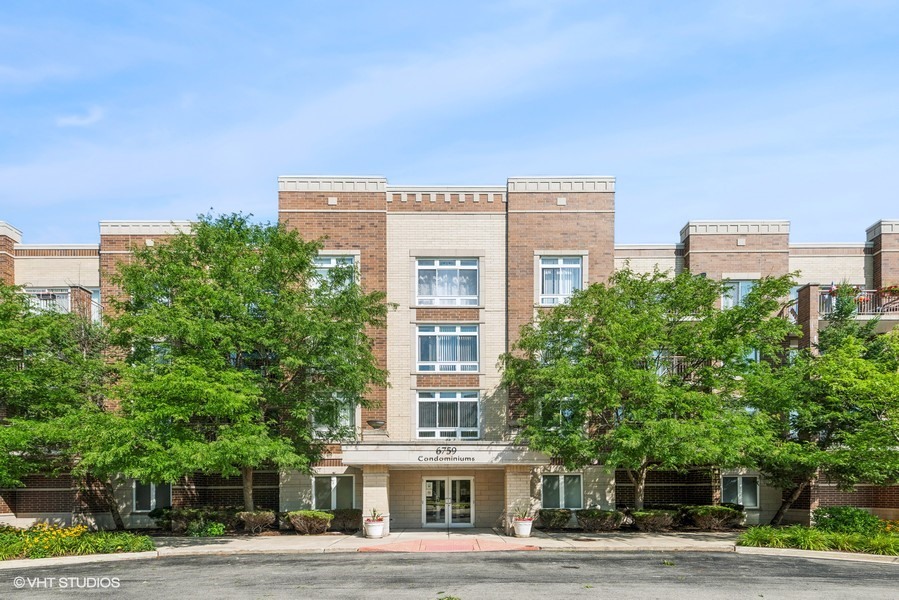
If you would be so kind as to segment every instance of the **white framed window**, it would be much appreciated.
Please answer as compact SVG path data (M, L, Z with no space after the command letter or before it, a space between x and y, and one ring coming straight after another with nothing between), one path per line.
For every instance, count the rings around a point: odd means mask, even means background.
M721 305L723 309L729 309L743 304L746 297L756 285L756 281L752 280L729 280L724 282L725 288L722 297Z
M171 488L171 483L144 483L134 480L133 482L132 513L149 512L157 508L162 508L171 506L172 501Z
M583 508L582 478L581 474L543 474L542 479L542 508L554 508L577 509Z
M333 269L342 268L351 268L355 267L355 258L352 256L326 255L319 255L314 260L314 268L315 276L309 284L314 288L319 287L323 281L327 281L331 278ZM349 283L348 279L345 283Z
M417 343L418 351L417 370L421 372L477 372L479 367L478 359L479 333L479 325L418 325L417 330Z
M100 288L88 288L91 293L91 318L92 322L100 322L102 314L101 293Z
M576 291L582 289L583 283L582 257L578 256L568 257L545 256L540 258L540 298L539 302L541 306L551 306L566 302Z
M355 490L354 475L315 475L313 479L313 506L315 510L330 510L355 508Z
M355 433L356 421L356 407L338 395L334 395L333 400L326 405L319 408L313 418L313 427L316 437L323 439L334 439L350 437L350 433Z
M36 310L45 311L66 313L70 311L70 292L69 288L48 288L44 289L30 288L26 288L25 292L29 297L32 305Z
M746 508L758 508L759 504L759 478L756 476L722 476L722 502L738 504L742 505Z
M417 438L464 439L479 439L479 393L475 391L419 391L417 395L417 411L418 417Z
M478 287L478 272L479 262L477 258L447 259L416 259L416 270L417 292L416 301L418 305L453 306L477 306L479 302Z

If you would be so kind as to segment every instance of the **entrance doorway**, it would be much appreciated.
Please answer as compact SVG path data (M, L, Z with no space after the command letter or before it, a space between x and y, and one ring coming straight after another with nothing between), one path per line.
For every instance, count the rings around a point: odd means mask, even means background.
M473 477L442 477L440 478L427 478L423 479L422 523L423 527L474 527L474 482Z

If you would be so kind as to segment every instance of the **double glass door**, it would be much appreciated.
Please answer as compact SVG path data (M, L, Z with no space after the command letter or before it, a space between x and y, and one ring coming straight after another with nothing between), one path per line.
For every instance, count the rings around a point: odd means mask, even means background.
M453 477L444 478L424 478L423 483L422 521L424 527L473 527L474 521L474 488L473 478Z

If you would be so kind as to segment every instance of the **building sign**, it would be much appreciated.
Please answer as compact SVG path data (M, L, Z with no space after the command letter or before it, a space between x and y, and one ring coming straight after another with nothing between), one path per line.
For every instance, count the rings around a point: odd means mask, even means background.
M475 457L462 454L458 454L458 447L454 446L438 446L435 450L433 455L427 455L423 454L418 456L418 462L475 462Z
M342 460L345 465L430 466L444 465L449 466L501 466L506 464L527 465L545 465L550 463L548 456L522 445L518 445L505 442L466 442L453 445L437 444L433 442L391 443L358 443L342 445Z

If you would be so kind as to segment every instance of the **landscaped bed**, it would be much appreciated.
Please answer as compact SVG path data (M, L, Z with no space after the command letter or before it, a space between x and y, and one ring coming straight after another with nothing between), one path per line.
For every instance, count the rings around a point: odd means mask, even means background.
M815 526L811 527L796 525L781 528L768 526L752 527L741 535L738 544L744 546L776 548L791 548L816 551L842 551L894 556L899 556L899 522L882 520L861 509L850 507L828 507L814 511Z
M64 527L39 523L27 529L21 529L0 525L0 560L6 560L28 558L45 558L50 557L152 551L156 546L149 536L125 532L99 531L90 533L84 525Z

